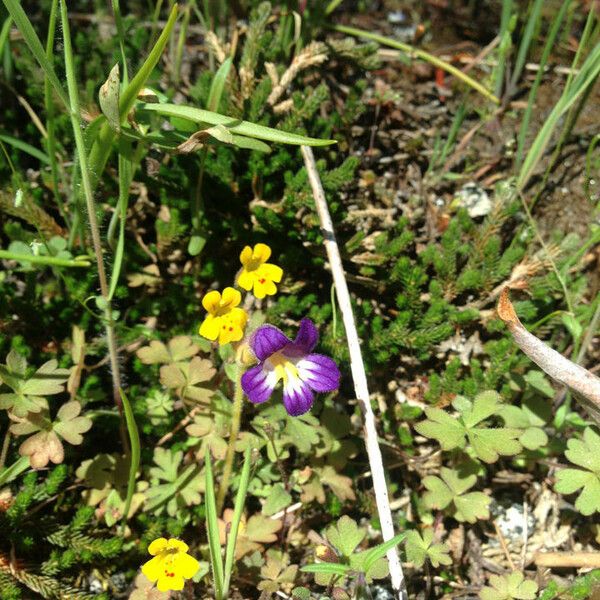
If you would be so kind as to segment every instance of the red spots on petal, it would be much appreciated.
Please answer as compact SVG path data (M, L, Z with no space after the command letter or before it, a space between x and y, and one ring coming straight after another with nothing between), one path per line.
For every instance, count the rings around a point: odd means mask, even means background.
M265 284L266 281L265 278L260 278L259 281L260 284Z
M232 332L234 328L230 326L229 329L230 332Z

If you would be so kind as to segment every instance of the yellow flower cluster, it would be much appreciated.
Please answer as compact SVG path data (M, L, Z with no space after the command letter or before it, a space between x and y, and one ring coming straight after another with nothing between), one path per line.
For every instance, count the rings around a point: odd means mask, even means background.
M156 582L158 591L182 590L186 579L192 578L197 572L200 566L199 561L186 553L189 549L188 545L178 539L172 538L168 540L164 538L158 538L149 545L148 552L154 557L142 566L142 572L152 583Z
M241 300L241 292L231 287L226 287L222 294L217 291L211 291L202 298L202 305L208 313L199 330L200 335L212 341L217 341L220 345L238 341L242 339L248 318L246 311L239 307ZM269 295L274 295L277 291L276 283L281 281L284 271L278 266L267 262L272 254L270 246L258 242L253 248L247 246L241 251L240 258L242 267L237 278L237 283L242 289L253 292L254 296L259 299Z

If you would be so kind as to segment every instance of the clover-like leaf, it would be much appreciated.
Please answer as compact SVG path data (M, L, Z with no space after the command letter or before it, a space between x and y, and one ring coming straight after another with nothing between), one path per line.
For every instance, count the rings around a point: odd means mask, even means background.
M160 379L162 384L171 389L176 389L178 395L184 399L199 404L208 404L215 391L197 384L208 382L213 377L216 371L211 361L198 357L194 357L189 363L185 362L176 364L170 364L162 366L160 370Z
M49 461L59 465L64 459L64 449L60 437L72 445L80 445L83 440L82 434L91 428L92 422L89 418L80 416L81 407L79 403L74 401L62 405L57 414L57 418L54 422L50 419L47 401L42 398L41 406L38 412L28 413L26 417L11 417L15 422L11 425L10 430L14 435L25 435L35 433L22 443L18 452L23 456L29 456L31 467L36 468L45 467Z
M296 577L298 569L298 565L289 565L290 559L288 554L279 550L271 549L267 551L265 564L261 567L260 574L262 579L256 588L262 591L270 594L274 594L280 590L289 592L292 587Z
M349 517L344 515L339 519L337 523L328 527L325 534L327 539L338 551L342 556L349 557L366 536L366 532L363 528L359 528L354 520Z
M280 519L272 519L261 514L254 514L248 520L244 514L241 518L235 549L236 560L256 550L263 551L263 544L277 542L277 532L281 530L282 522ZM218 519L218 525L220 541L221 545L225 545L230 524L233 518L233 510L229 509L225 509L223 513L223 518Z
M66 441L73 445L78 445L82 443L83 439L81 434L86 432L92 427L92 421L88 417L80 416L81 406L76 400L62 405L57 414L57 420L53 425L53 429Z
M433 543L434 537L434 533L432 528L425 528L422 535L417 531L413 530L409 531L406 536L406 550L407 560L413 563L416 568L421 568L428 559L434 568L440 565L449 565L453 562L449 555L449 549L447 545L443 543Z
M462 478L458 471L443 467L441 467L441 478L434 476L425 477L423 483L428 491L424 495L423 500L428 508L443 509L449 508L452 515L459 521L466 521L473 524L479 519L488 519L490 498L481 492L466 492L476 483L477 477L473 474Z
M114 454L99 454L94 458L83 461L76 471L77 478L83 481L83 485L87 488L82 494L88 505L97 507L96 514L99 518L103 517L109 527L121 520L125 507L129 474L130 459L125 456ZM148 482L137 480L128 515L129 518L134 515L146 499L144 492L148 487Z
M503 419L508 427L520 429L522 432L519 438L519 442L527 449L532 450L545 446L548 442L548 438L543 428L551 415L551 408L546 400L537 396L526 398L521 407L509 405L504 406L500 409L499 414Z
M155 340L151 341L149 345L139 349L136 354L141 361L145 364L165 364L178 363L186 360L196 355L200 350L199 346L195 344L190 336L177 336L172 339L166 345L159 341Z
M155 389L152 394L146 398L147 408L147 414L150 420L153 425L160 425L166 422L173 410L174 402L169 394Z
M571 439L567 442L567 450L565 454L569 461L586 470L569 468L558 471L554 488L558 492L564 494L572 494L582 489L574 505L580 513L586 516L591 515L595 512L600 512L600 436L591 427L584 429L583 440Z
M495 575L491 575L489 580L491 587L485 587L481 590L480 595L481 600L535 600L538 587L536 581L525 580L523 573L514 570L511 574L502 576Z
M154 451L154 461L157 466L151 468L149 472L151 477L151 487L145 492L148 500L147 509L159 514L166 508L169 515L173 516L177 515L180 509L184 507L199 504L201 500L200 492L204 490L204 479L201 475L201 469L196 463L180 468L184 454L180 451L175 452L158 446Z
M486 427L482 424L492 416L499 415L502 408L501 398L496 392L486 391L476 396L473 402L463 397L458 396L453 403L453 407L459 412L459 417L455 418L439 408L431 407L426 408L425 412L428 418L415 426L416 431L422 435L438 440L443 450L464 449L468 442L475 455L486 463L493 463L502 455L508 456L516 454L522 450L522 446L518 439L523 432L517 428L495 427Z
M208 414L196 414L192 423L186 427L186 432L193 438L198 438L198 440L191 439L191 443L200 443L197 453L197 458L204 458L207 446L210 450L212 455L217 459L224 459L226 454L228 445L227 440L230 428L231 416L231 404L228 400L221 396L217 396L211 404L211 409Z
M306 471L306 475L300 483L302 487L302 493L301 498L302 502L309 502L316 499L322 505L325 501L325 493L324 486L327 485L332 491L342 502L346 500L355 500L356 496L353 490L353 484L352 479L339 473L329 464L324 466L316 466Z
M6 409L19 418L23 418L29 413L37 413L43 410L44 405L43 397L60 393L64 391L64 384L69 377L70 371L66 369L60 369L56 360L50 360L43 365L30 377L26 377L27 364L26 359L13 350L9 354L5 365L0 365L0 381L12 389L12 393L0 393L0 409Z

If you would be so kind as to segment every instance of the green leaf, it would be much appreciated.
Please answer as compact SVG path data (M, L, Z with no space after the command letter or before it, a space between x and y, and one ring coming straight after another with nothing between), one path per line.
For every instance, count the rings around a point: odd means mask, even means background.
M118 132L120 131L120 122L121 120L119 110L120 76L119 66L117 62L111 70L107 79L104 84L100 87L99 94L99 101L100 107L103 113L107 118L111 126Z
M571 439L567 442L567 450L565 454L569 461L585 469L561 469L556 476L555 491L564 494L570 494L582 489L574 505L580 513L587 516L600 511L600 436L591 427L584 429L583 440Z
M122 390L119 390L123 405L131 448L128 480L127 493L123 510L123 518L121 535L123 535L134 495L136 484L136 477L140 462L140 440L139 433L131 405L127 397Z
M413 563L416 568L422 567L427 559L436 569L440 564L445 565L449 565L453 562L449 555L449 550L446 544L440 543L433 543L434 533L432 528L426 528L423 532L422 536L415 530L409 531L406 536L406 548L407 560Z
M538 587L536 581L525 580L522 572L515 571L510 574L502 576L494 575L490 575L490 580L491 587L485 587L481 590L480 595L481 600L535 600Z
M340 554L346 557L350 556L365 537L366 533L364 529L358 527L356 522L349 517L344 515L339 519L337 523L329 527L326 532L326 539L338 550Z
M68 380L71 370L58 368L58 362L53 359L42 365L20 388L20 392L26 395L43 396L58 394L64 392L64 383Z
M415 425L416 431L425 437L437 439L443 450L447 451L457 448L464 448L465 444L465 427L457 419L452 417L444 410L433 407L425 407L425 413L428 419Z
M70 444L77 445L82 444L83 438L81 434L86 432L92 427L92 420L87 417L79 416L81 409L80 403L76 401L72 401L62 405L57 414L57 421L54 422L53 427L54 431Z
M199 353L200 349L189 336L176 336L169 341L166 345L159 341L155 340L151 341L149 345L141 348L136 353L139 359L145 364L169 364L184 361L194 356Z
M201 500L200 492L202 491L204 482L200 476L200 467L196 464L191 464L180 470L180 466L183 458L183 452L179 451L175 452L158 446L154 451L154 461L157 466L150 468L149 473L151 477L151 486L146 493L148 501L145 509L160 514L166 508L169 515L176 516L181 508L199 504Z
M322 140L290 133L244 121L239 120L214 112L188 106L163 103L155 104L141 104L137 111L141 114L149 112L154 112L169 117L181 117L198 124L223 125L232 133L254 138L285 144L315 146L324 146L336 143L335 140Z
M466 521L473 524L479 519L488 519L490 498L481 492L474 492L466 493L476 482L477 478L474 474L462 478L458 471L441 467L441 479L435 476L424 477L423 483L428 491L424 495L423 500L428 508L443 509L449 508L451 513L459 521Z
M542 393L546 396L550 398L554 397L555 392L552 386L546 376L542 371L538 370L529 370L524 376L525 381L532 387Z
M500 416L504 407L498 393L491 391L487 391L476 396L473 402L463 397L459 396L454 400L453 405L460 415L458 419L451 416L443 410L436 408L426 408L425 412L428 419L414 426L419 434L438 440L443 450L465 449L468 440L470 447L478 458L487 463L492 463L498 460L500 455L513 455L518 453L522 450L522 446L518 439L523 432L515 428L486 427L482 424L489 418L496 415Z
M301 567L300 571L318 574L343 576L352 569L349 565L338 563L314 563Z
M272 487L271 492L262 508L262 513L267 516L271 516L283 509L291 504L292 499L291 495L287 492L282 484L278 483Z

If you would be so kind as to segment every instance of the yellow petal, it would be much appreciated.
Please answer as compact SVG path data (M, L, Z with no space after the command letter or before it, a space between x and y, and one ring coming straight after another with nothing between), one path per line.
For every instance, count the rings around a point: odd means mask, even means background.
M233 341L238 341L242 339L243 335L243 329L236 324L232 323L227 327L225 329L221 328L219 336L219 344L223 345Z
M250 272L243 268L238 278L237 284L242 288L248 291L251 291L255 277L255 272Z
M148 548L148 552L153 556L155 556L162 551L167 548L168 543L166 539L161 537L156 539L150 544Z
M174 569L176 573L182 576L187 579L192 578L196 573L200 567L199 562L194 558L188 554L183 553L176 555L174 562Z
M277 289L275 285L272 281L268 279L262 278L255 280L253 293L257 299L261 299L268 295L273 295L276 293Z
M185 553L189 550L189 546L184 542L176 538L170 538L168 542L168 548L177 550L178 552Z
M181 577L176 575L173 577L168 577L163 575L157 582L157 589L162 592L165 592L171 590L182 590L184 586L184 579Z
M252 260L252 250L249 246L245 246L241 253L240 254L240 261L244 267L245 266Z
M235 308L230 311L229 315L229 319L240 328L243 329L247 322L248 316L245 310L241 308Z
M208 315L203 322L200 327L199 332L200 335L212 341L216 340L219 334L220 325L221 321L221 317L216 317L212 315Z
M162 557L156 556L150 560L143 565L141 569L142 573L151 581L153 582L160 578L163 573L162 561Z
M258 271L257 275L266 279L269 279L275 282L280 282L283 274L283 270L279 266L272 264L268 263L262 265Z
M252 258L256 261L263 263L267 262L267 261L271 255L271 249L267 244L259 243L254 246L253 254Z
M238 306L241 301L241 293L237 290L231 287L226 287L223 292L222 297L221 303L221 307L225 308L228 307L232 308Z
M221 299L221 295L218 291L214 290L206 294L202 299L202 304L206 311L212 314L216 313L219 307Z

